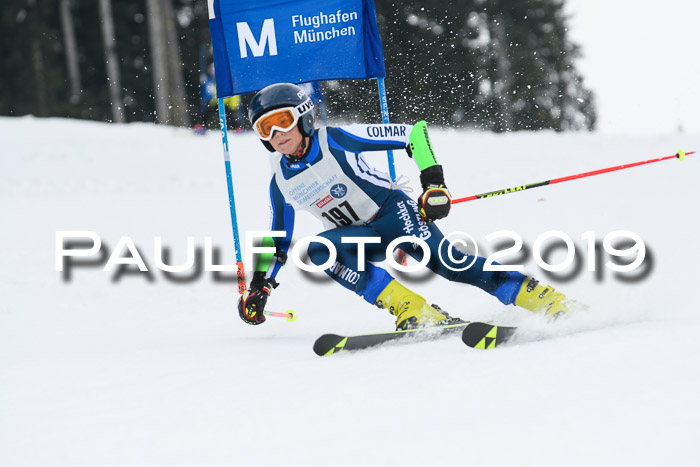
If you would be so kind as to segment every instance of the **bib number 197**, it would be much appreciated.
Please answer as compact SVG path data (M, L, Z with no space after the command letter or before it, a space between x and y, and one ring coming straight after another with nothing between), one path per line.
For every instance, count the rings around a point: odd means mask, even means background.
M332 223L337 227L351 225L355 222L360 220L356 213L347 201L344 201L336 207L331 208L327 211L322 213L321 215ZM339 209L342 207L345 208L344 210ZM342 211L347 211L347 214Z

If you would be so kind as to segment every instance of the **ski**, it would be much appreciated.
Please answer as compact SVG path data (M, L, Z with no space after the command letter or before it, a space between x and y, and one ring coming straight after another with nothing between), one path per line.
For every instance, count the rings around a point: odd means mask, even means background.
M517 328L513 327L500 326L481 322L471 322L463 329L462 336L462 340L467 346L478 349L491 349L504 344L508 342L516 332Z
M330 355L345 351L365 349L389 342L400 340L408 342L420 342L439 338L454 334L466 328L469 323L462 323L449 325L418 329L394 331L370 334L347 336L332 334L324 334L315 341L313 348L314 352L320 356Z

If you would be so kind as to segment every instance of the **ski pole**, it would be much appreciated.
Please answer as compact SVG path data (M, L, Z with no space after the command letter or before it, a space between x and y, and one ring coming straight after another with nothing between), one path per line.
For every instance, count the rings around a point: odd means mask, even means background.
M218 98L218 103L219 119L224 156L228 190L230 211L236 258L237 271L238 291L242 296L246 289L246 282L244 268L242 260L240 243L233 186L229 151L228 144L226 115L225 108L225 103L223 98Z
M634 163L626 164L574 175L548 180L541 182L518 186L470 196L451 200L453 204L506 194L523 191L529 189L573 180L577 179L601 174L630 168L638 166L662 161L670 159L677 158L682 162L687 155L693 154L696 152L686 152L679 150L676 154L669 156Z
M380 110L382 117L382 123L387 124L391 123L388 109L388 104L384 79L382 76L377 78L378 91L380 103ZM387 153L389 172L390 178L392 182L396 182L396 174L393 151L388 149ZM407 264L407 259L406 254L403 250L399 249L398 254L398 263L406 267Z
M287 322L291 322L296 320L296 312L293 310L287 310L287 312L262 311L265 316L277 317L281 317L286 318Z

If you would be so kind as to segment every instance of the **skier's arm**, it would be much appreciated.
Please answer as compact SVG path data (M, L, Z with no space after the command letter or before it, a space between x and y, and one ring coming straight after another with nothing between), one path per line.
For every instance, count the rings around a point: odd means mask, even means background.
M419 121L415 125L397 124L356 124L339 127L328 127L329 144L343 150L356 153L374 151L394 150L405 149L411 158L412 156L421 171L422 171L438 164L427 130L427 125L425 121Z
M261 245L275 247L275 253L265 253L259 256L250 286L238 303L239 315L244 322L255 325L260 324L265 321L264 308L271 291L278 286L275 278L281 266L286 262L287 254L291 241L294 222L294 209L286 203L273 177L270 186L271 207L272 213L271 230L285 231L285 237L265 237Z
M295 218L295 212L291 205L286 203L283 196L276 183L274 176L270 184L271 230L278 231L285 231L285 237L265 237L261 246L268 247L275 247L276 253L266 253L259 256L255 269L256 273L264 273L265 278L274 279L277 275L281 267L285 264L289 247L291 243Z
M357 153L371 151L398 149L406 149L407 153L414 159L421 172L420 178L423 189L423 193L418 200L421 215L427 222L446 217L450 210L451 204L451 197L445 184L442 166L438 164L428 132L426 121L419 121L415 125L391 124L358 124L335 128L328 128L328 144L343 150Z
M438 164L427 129L426 121L420 121L413 126L409 136L409 143L406 149L409 155L413 157L421 172L420 178L423 192L418 199L419 212L425 221L430 222L447 216L451 207L451 197L445 184L442 166Z
M327 127L329 145L346 151L357 153L373 151L400 150L406 148L409 142L409 136L413 126L402 124L354 124L340 127Z

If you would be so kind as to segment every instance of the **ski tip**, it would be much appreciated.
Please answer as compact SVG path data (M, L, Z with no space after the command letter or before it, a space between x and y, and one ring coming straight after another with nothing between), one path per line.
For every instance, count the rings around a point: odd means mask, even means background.
M342 351L347 341L347 337L333 334L324 334L315 341L313 348L314 353L319 356L325 356L334 354Z

